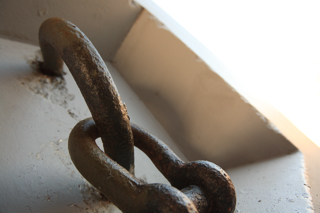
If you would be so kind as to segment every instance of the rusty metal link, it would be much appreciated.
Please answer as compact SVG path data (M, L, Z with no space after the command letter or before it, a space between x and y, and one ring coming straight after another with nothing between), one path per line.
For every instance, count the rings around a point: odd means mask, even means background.
M158 212L215 213L234 212L236 203L235 190L230 178L219 166L207 161L184 162L178 157L161 141L133 123L130 123L125 106L122 103L112 78L100 56L87 37L73 24L63 19L57 18L51 18L44 22L41 27L39 33L40 44L44 58L44 63L42 67L43 72L52 75L62 75L63 59L71 72L81 91L92 114L93 118L89 118L78 123L70 133L68 147L72 161L81 174L95 187L99 190L112 202L124 212ZM161 184L144 184L134 176L133 151L133 145L142 150L152 161L157 168L168 180L172 186ZM100 136L102 140L105 153L96 145L95 140Z
M42 72L49 75L56 75L61 76L63 73L63 61L65 62L76 82L88 106L93 118L97 125L103 142L104 148L110 157L132 173L134 172L134 156L132 131L131 131L129 118L127 114L126 108L122 102L112 78L104 62L95 48L90 41L80 29L70 22L60 18L49 18L41 26L39 32L39 41L44 61L41 67Z
M144 184L129 172L114 161L108 156L102 152L96 144L95 139L100 135L93 120L89 118L78 123L70 133L68 147L71 158L78 171L95 187L99 190L113 203L122 211L128 213L151 212L158 212L167 213L171 212L184 213L197 213L196 207L194 205L186 195L173 187L162 184Z
M144 184L102 152L96 144L94 140L100 136L93 120L89 118L78 123L74 128L70 134L69 141L69 150L71 158L79 172L95 187L101 191L104 195L124 212L178 212L221 213L234 212L236 203L235 189L229 177L219 166L207 161L198 161L186 163L179 158L161 141L133 123L130 124L133 132L135 145L145 153L174 187L167 186L162 184Z
M207 161L197 161L185 163L169 148L160 140L138 126L132 123L131 126L133 133L135 146L142 150L152 161L157 168L173 186L185 193L193 202L196 205L199 212L233 212L236 204L236 196L233 184L230 178L224 170L215 164Z

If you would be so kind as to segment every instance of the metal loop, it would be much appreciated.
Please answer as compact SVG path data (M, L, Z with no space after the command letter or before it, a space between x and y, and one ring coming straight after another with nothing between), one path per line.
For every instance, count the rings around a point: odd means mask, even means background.
M104 62L95 48L90 41L80 29L70 22L60 18L49 18L41 26L39 32L39 40L44 62L41 67L42 72L51 75L62 75L63 60L65 62L74 78L91 112L92 116L96 123L105 149L110 157L132 173L134 172L134 161L133 138L128 115L125 106L122 102L112 78ZM104 142L108 139L108 143Z
M235 208L236 200L234 187L229 177L221 168L214 164L206 161L200 161L185 163L174 154L165 144L136 125L131 123L131 127L133 132L136 146L144 152L174 187L171 187L160 184L145 185L122 167L116 163L99 149L94 140L100 136L93 120L89 118L77 124L72 131L69 138L69 150L72 161L80 172L86 179L124 212L144 212L146 207L155 212L211 212L217 213L234 212Z
M178 190L172 187L162 184L144 184L125 169L110 158L96 145L95 140L99 135L97 128L93 120L89 118L78 123L70 133L68 146L70 155L73 162L76 167L82 175L85 178L95 187L100 190L103 194L121 210L124 212L138 213L139 212L161 212L166 213L170 212L193 213L197 213L196 207L188 197Z
M132 123L131 126L133 133L135 146L142 150L152 161L158 169L168 180L172 185L182 191L187 187L194 185L200 188L203 192L206 198L206 202L208 202L208 209L198 212L232 212L235 210L236 202L236 195L234 186L230 178L224 170L212 162L204 161L184 162L169 148L160 140L138 126ZM200 201L192 199L195 203ZM203 208L203 203L200 207Z

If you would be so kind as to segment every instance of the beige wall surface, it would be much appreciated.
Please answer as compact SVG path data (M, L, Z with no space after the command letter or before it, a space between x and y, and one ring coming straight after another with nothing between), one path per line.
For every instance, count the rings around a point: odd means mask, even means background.
M114 65L144 102L184 152L190 160L199 159L206 159L212 161L225 168L233 167L293 152L297 149L284 137L272 129L266 120L249 104L220 77L209 69L195 54L172 34L161 26L145 10L140 16L117 53L113 61Z
M72 22L82 30L92 42L100 53L104 60L108 60L112 59L116 51L130 29L141 10L140 6L128 0L96 0L92 1L78 0L17 0L13 1L9 0L2 0L0 3L0 37L32 44L38 44L38 31L42 22L48 18L53 17L59 17L64 18Z

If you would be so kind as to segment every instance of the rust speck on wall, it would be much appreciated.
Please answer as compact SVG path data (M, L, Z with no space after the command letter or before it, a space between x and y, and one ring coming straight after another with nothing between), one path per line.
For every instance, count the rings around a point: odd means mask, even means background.
M38 9L38 16L40 17L44 16L48 14L48 10L45 8L40 8L42 9Z
M75 96L69 93L66 86L66 82L63 76L62 77L56 76L48 76L43 74L38 71L40 62L37 54L33 60L28 60L28 62L34 70L34 72L27 76L22 76L18 78L21 84L36 94L39 95L53 103L61 106L64 108L68 108L68 103L73 100ZM75 115L71 116L75 118Z

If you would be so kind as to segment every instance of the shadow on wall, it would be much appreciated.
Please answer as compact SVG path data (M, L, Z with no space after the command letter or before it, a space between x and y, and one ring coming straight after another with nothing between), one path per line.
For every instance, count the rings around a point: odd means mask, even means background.
M143 101L186 155L189 160L208 160L218 164L224 169L291 153L297 150L289 141L280 134L271 129L267 121L249 104L244 101L240 95L236 92L219 76L207 67L206 63L201 63L195 54L169 31L158 27L156 22L147 11L144 11L137 20L115 56L113 64Z
M297 149L280 134L268 127L268 122L262 119L262 115L254 114L255 110L248 104L248 110L245 112L232 109L236 113L242 113L241 120L236 119L232 120L228 114L229 109L222 113L225 115L214 116L216 114L205 114L208 116L202 121L207 127L202 129L200 135L189 129L197 129L197 122L185 123L185 119L174 105L163 96L159 91L155 91L150 88L135 87L136 92L142 97L145 104L163 126L177 144L182 151L190 161L199 160L208 160L213 162L226 169L254 162L261 161L295 152Z

